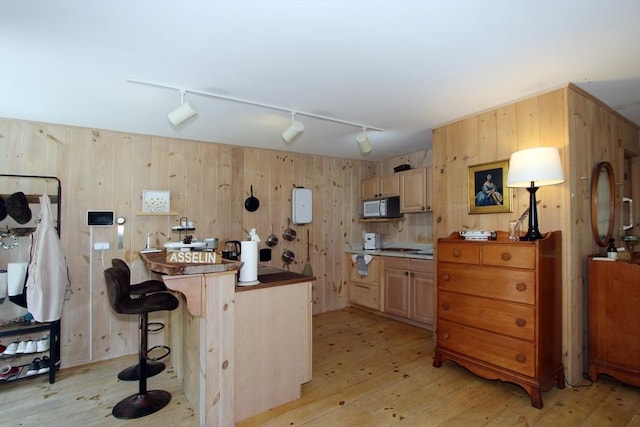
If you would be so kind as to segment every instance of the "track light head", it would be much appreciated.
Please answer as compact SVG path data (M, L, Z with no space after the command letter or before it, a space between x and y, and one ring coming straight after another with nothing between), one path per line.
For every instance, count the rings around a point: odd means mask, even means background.
M188 102L185 103L184 100L185 91L181 89L181 105L177 108L169 113L168 116L169 121L175 126L179 126L181 125L194 116L198 114L194 107Z
M363 126L362 133L357 136L356 140L359 146L360 150L362 154L367 154L371 152L372 150L372 146L370 142L366 133L367 128Z
M282 133L282 137L284 141L288 144L293 143L298 136L303 133L304 129L304 125L299 121L295 120L295 113L291 112L291 125Z

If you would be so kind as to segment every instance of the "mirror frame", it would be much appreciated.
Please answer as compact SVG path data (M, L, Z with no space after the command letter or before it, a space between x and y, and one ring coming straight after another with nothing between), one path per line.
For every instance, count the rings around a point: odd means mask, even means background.
M606 247L613 235L615 219L616 195L615 190L613 169L610 163L605 160L596 164L591 177L591 225L593 237L598 245L602 247ZM598 226L598 190L603 172L605 172L608 183L611 196L609 206L609 222L606 236L601 241Z

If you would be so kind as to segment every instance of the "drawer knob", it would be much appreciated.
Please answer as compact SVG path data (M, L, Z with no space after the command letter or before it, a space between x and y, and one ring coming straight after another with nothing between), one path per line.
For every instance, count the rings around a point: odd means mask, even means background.
M448 303L443 303L442 306L443 310L449 310L450 308L450 304Z
M521 318L516 319L516 322L515 322L518 327L522 327L526 326L526 320Z
M446 273L442 275L443 282L444 281L449 281L450 279L450 275Z
M449 334L448 332L444 332L442 335L443 339L449 339Z
M407 272L406 270L404 273L405 276L408 276L409 274L408 270Z
M509 261L511 258L511 254L507 252L503 252L501 255L502 260L505 261Z
M522 292L526 291L527 287L528 286L524 283L519 283L516 285L516 289L520 292Z
M461 254L459 250L455 249L454 251L453 249L452 255L455 257L460 257Z
M517 354L516 357L516 361L520 363L522 363L526 362L526 356L522 354Z

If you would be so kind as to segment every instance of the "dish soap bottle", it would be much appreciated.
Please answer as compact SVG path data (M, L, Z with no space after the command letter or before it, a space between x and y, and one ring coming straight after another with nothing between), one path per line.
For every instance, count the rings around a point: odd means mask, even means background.
M613 239L611 239L609 243L609 245L607 249L607 256L608 258L616 260L617 258L617 249L615 245L615 240Z

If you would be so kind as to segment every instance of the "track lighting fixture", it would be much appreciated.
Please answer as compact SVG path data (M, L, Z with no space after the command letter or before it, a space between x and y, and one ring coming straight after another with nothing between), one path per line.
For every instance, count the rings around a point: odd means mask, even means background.
M291 125L282 133L282 137L285 142L289 144L293 143L293 142L304 130L304 125L299 121L295 119L295 112L291 112Z
M150 81L128 78L128 82L181 91L181 106L169 114L169 119L176 127L185 122L198 113L189 103L184 103L184 96L185 92L189 92L193 94L247 104L279 111L291 112L292 122L290 126L282 133L282 138L286 143L291 144L304 130L304 125L299 121L295 120L296 114L314 118L362 128L362 133L356 139L362 153L366 154L372 151L372 147L366 133L367 130L384 131L384 129L365 125L336 118L307 112L299 111L294 113L291 109L269 104L265 104L249 100L208 92L189 89L181 89L173 85Z
M198 114L198 113L189 102L184 103L185 90L180 90L181 98L181 105L177 108L169 113L168 116L169 121L175 126L179 126L194 116Z
M360 150L362 154L367 154L372 151L372 146L370 142L366 133L367 129L368 128L364 127L362 129L362 133L357 136L356 140L359 146Z

